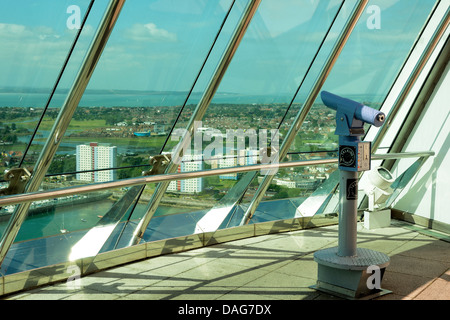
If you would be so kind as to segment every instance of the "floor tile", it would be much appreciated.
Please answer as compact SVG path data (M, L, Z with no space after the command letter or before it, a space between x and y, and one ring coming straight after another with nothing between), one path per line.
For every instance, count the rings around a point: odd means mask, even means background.
M110 292L106 295L105 292L101 292L96 290L86 289L87 288L84 289L79 291L71 295L67 296L60 300L115 300L121 297L119 296L121 295L114 294ZM45 300L49 300L48 296Z
M289 275L299 276L305 278L313 279L316 280L317 278L318 268L317 264L314 260L313 253L302 257L296 260L292 261L285 265L277 269L277 272Z
M309 288L317 282L317 265L312 254L318 250L338 246L338 226L331 226L287 233L267 235L234 241L169 255L160 256L102 271L84 277L75 283L60 283L5 297L6 299L29 300L35 299L56 300L60 299L83 300L197 300L317 300L340 299ZM408 228L402 228L402 223L396 222L389 227L375 230L366 230L358 223L358 246L386 253L391 259L382 283L382 289L392 290L392 294L377 298L381 300L416 300L450 299L450 244L422 234Z
M399 254L390 256L390 264L386 269L392 271L400 273L419 276L431 278L439 277L441 275L447 270L449 265L444 262L414 257L408 256L403 254Z
M431 278L409 274L405 274L401 272L396 272L390 271L389 267L388 267L382 281L381 286L384 289L392 291L394 294L399 295L403 297L408 297L411 299L415 298L421 291L433 281L433 278Z
M294 296L304 292L305 290L309 292L308 287L315 284L314 280L310 279L287 274L273 271L269 273L250 282L245 285L242 289L251 292L259 294L274 296L278 296L280 298L285 298Z
M118 299L125 300L171 300L179 296L184 294L191 287L177 286L167 286L163 284L157 284L150 286L143 289L129 294L121 297Z
M450 269L438 278L431 282L430 285L423 289L415 298L417 300L450 300Z
M409 241L399 248L392 253L394 254L399 253L403 255L429 260L440 261L446 263L450 263L450 243L442 241L437 241L431 238L426 239L426 238L421 237L419 238L414 238L413 240Z

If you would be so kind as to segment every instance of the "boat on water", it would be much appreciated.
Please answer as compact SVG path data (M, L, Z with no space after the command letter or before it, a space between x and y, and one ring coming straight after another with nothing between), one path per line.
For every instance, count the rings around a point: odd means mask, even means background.
M142 132L136 132L132 133L136 136L141 137L147 137L151 136L151 131L149 130L150 131Z

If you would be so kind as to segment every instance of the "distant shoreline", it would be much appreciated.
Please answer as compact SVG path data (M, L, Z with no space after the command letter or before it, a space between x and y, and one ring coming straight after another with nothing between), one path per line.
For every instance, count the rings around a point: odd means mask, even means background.
M103 90L87 90L80 101L79 107L159 107L182 106L188 94L187 92L171 91L157 91ZM39 108L45 107L51 92L51 89L22 89L0 88L0 107L16 107ZM211 105L218 104L243 104L247 105L258 104L289 104L294 97L294 93L282 93L277 95L245 94L238 93L218 92L214 97ZM360 101L370 101L374 103L379 103L384 100L384 96L379 96L372 94L339 94ZM68 93L68 90L59 90L54 94L50 108L58 108L62 106ZM190 95L190 99L198 101L203 93L199 92L195 92ZM298 96L295 103L303 103L307 97L305 96Z

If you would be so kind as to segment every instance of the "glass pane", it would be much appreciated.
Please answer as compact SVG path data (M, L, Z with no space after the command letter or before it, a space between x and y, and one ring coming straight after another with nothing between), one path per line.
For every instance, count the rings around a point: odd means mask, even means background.
M370 1L365 13L360 20L332 71L323 89L360 102L379 110L383 102L408 56L436 1L412 1L400 0L395 2L389 1ZM335 111L325 107L319 97L306 118L300 131L290 149L290 153L285 161L296 159L310 160L315 158L319 155L318 151L326 151L321 154L322 157L337 157L336 152L338 148L338 137L334 133L336 126ZM319 200L324 206L329 199L330 192L338 182L335 178L330 181L324 181L323 185L329 185L325 193L319 189L297 208L309 215L316 213L321 213ZM295 102L300 104L305 98L306 90L302 90ZM291 119L295 116L293 109L286 119ZM309 85L305 89L311 87L313 79L309 79ZM310 177L316 182L317 173ZM279 179L278 175L274 180Z
M379 109L426 21L436 1L416 1L412 2L404 1L371 1L356 27L331 73L323 89L362 102L367 105ZM299 132L290 148L290 154L282 161L301 160L310 160L337 156L338 139L334 132L336 127L335 112L325 107L319 97L308 114ZM335 36L341 29L354 2L346 3L330 35L305 82L287 115L280 131L281 138L287 133L309 92L320 69L324 63L335 40ZM311 174L305 174L316 184L321 174L316 172ZM283 171L278 171L273 180L277 181L285 179ZM287 179L291 183L299 176L290 175ZM275 187L273 182L264 198ZM316 168L303 168L305 172ZM256 212L254 219L256 222L258 218ZM246 195L250 195L252 191L248 190ZM313 194L312 199L319 199ZM257 212L262 212L259 207Z
M177 113L187 96L227 13L232 0L215 2L190 1L188 6L186 1L163 2L159 1L132 1L123 9L120 19L97 67L93 77L50 168L49 174L41 186L45 188L55 188L93 182L104 182L126 177L140 175L143 169L136 168L143 164L148 165L148 154L158 153L167 133L175 120ZM16 240L21 241L30 237L28 226L36 225L31 214L25 222ZM122 190L115 194L114 200L129 208L133 207L134 198L127 203L128 192ZM89 220L80 215L79 220L85 223L86 228L93 227L90 231L99 231L97 223L103 223L105 217L101 217L99 221ZM128 218L122 206L114 216L113 223L117 224L124 218ZM112 228L107 236L98 241L96 249L100 251L114 228ZM67 230L59 222L55 221L56 233ZM126 166L123 170L107 170L121 165ZM88 239L93 232L88 232L82 239ZM138 134L151 129L152 134ZM47 116L52 114L54 110L49 110ZM70 80L63 83L70 86ZM95 222L94 227L89 222Z
M148 169L148 157L159 153L196 78L230 8L232 0L215 1L185 0L163 1L130 1L125 4L118 21L60 147L59 153L50 169L50 174L120 167L129 168L112 173L110 180L139 176L141 172ZM81 165L83 150L87 150L94 142L100 149L115 148L114 155L100 163ZM83 174L82 181L105 181L95 175Z
M408 56L420 32L427 20L436 2L435 0L422 1L418 0L413 1L403 0L394 1L380 0L374 0L369 2L366 10L349 39L327 80L322 89L344 97L355 100L373 108L380 109L389 91ZM300 133L296 138L290 150L292 152L309 152L321 150L331 151L337 149L338 138L334 133L336 125L335 118L335 111L325 107L319 97L304 122ZM307 90L302 90L296 100L297 104L304 101ZM305 89L310 89L313 80L313 76L306 84ZM292 118L295 114L291 112L287 118Z
M205 164L203 169L232 167L257 163L261 159L259 153L261 148L266 148L268 144L273 146L277 143L276 131L307 70L341 5L342 1L322 2L297 1L293 2L263 1L253 19L202 122L198 123L189 153L203 157ZM213 187L205 185L199 192L203 192L209 188L229 190L227 195L210 208L203 221L212 221L198 227L204 231L215 231L238 202L252 180L253 173L241 175L232 174L217 177ZM192 109L186 109L177 123L171 140L177 141L181 135L176 130L183 130L192 113ZM165 197L176 197L183 200L188 196L180 189L169 190ZM164 150L169 153L172 149L168 147Z
M76 59L71 59L72 63L66 63L69 56L69 52L79 35L82 24L91 7L91 1L84 0L78 1L75 6L72 1L45 1L10 1L2 4L0 15L0 41L1 45L0 56L0 120L0 188L6 188L9 184L8 177L4 173L16 167L27 168L31 171L35 164L40 148L30 147L32 137L38 124L41 120L51 97L65 97L65 92L53 91L62 70L72 69L76 64ZM0 232L2 232L15 206L1 208L1 217ZM13 190L13 194L22 192L23 188ZM36 138L41 138L39 133Z
M0 173L6 169L18 166L21 162L32 134L41 116L70 49L74 41L90 2L86 0L78 1L73 6L73 1L21 1L3 2L0 14L0 41L1 45L0 56L0 112Z

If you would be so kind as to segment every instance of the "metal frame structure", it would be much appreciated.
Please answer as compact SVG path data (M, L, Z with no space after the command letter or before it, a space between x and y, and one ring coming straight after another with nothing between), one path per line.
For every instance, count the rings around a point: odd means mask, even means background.
M378 131L376 136L372 145L373 152L377 151L383 139L396 117L398 113L419 77L439 43L442 39L450 23L450 8L448 8L444 16L427 45L419 60L410 75L396 99L387 117L387 123Z
M187 126L185 133L180 142L175 149L172 156L172 160L166 169L165 173L171 173L175 172L182 157L182 153L191 143L191 137L193 137L196 122L202 120L228 68L241 41L242 40L253 17L260 4L261 0L253 0L248 2L229 42L203 94L201 99L193 113ZM134 239L132 239L132 243L136 244L140 241L161 200L169 185L169 180L158 185L151 199L145 214L136 230Z
M313 104L317 98L327 78L357 23L364 11L368 3L368 0L363 0L358 2L346 23L331 52L324 66L323 66L303 107L296 117L282 144L279 154L280 161L285 158L292 143L300 130L303 123ZM252 217L274 177L274 174L267 174L262 181L249 206L242 220L241 225L247 224Z
M107 8L94 38L88 50L78 74L53 126L46 143L37 161L31 178L25 190L27 192L32 192L38 190L69 125L73 115L81 99L103 51L106 45L125 2L125 0L111 0ZM2 264L7 253L14 240L27 213L30 205L29 203L23 203L18 206L13 214L0 242L0 265Z

